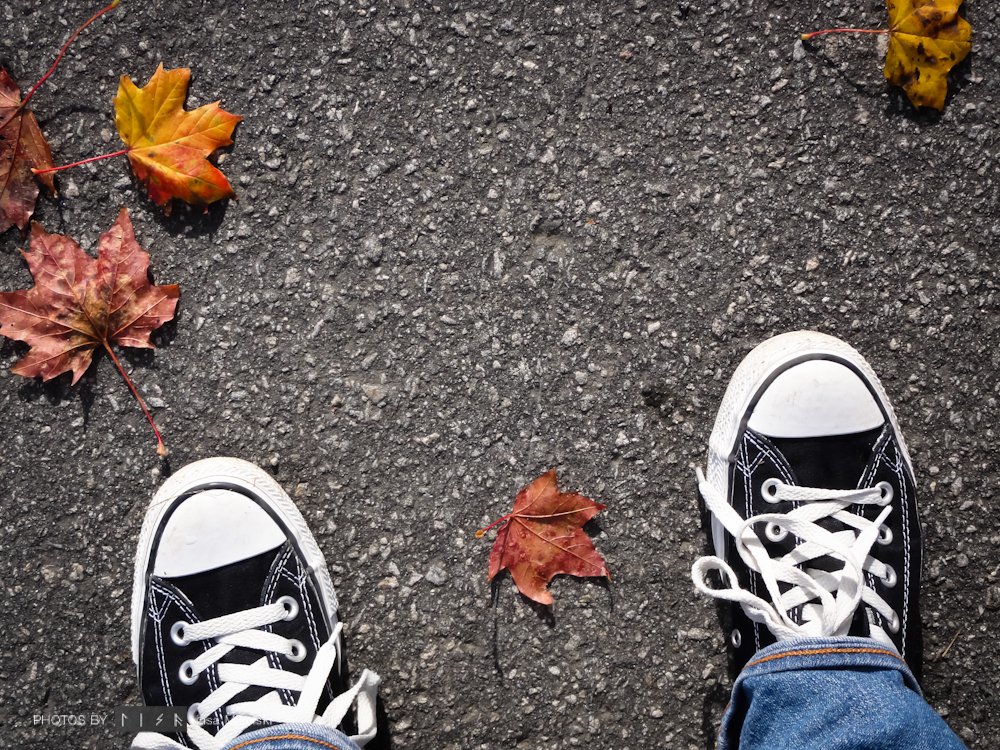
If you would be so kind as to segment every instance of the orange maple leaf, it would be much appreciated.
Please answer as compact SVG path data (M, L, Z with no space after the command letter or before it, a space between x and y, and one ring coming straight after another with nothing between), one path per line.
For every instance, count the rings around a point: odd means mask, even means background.
M95 349L100 346L106 351L126 381L156 433L159 453L165 456L165 448L147 407L112 350L111 343L129 347L154 348L149 338L152 331L173 318L180 293L178 285L152 285L148 275L149 256L138 244L126 209L122 208L114 225L100 237L98 258L91 257L70 237L48 233L36 222L32 226L29 252L23 253L35 282L31 289L0 293L0 335L30 344L29 352L11 369L13 373L26 377L39 376L46 381L70 371L74 385L91 364Z
M229 182L220 170L207 159L218 149L232 144L232 132L242 118L223 110L217 101L190 111L183 109L192 72L186 67L166 71L161 63L145 87L139 88L126 76L122 76L114 102L116 123L130 163L137 177L147 188L151 200L169 213L169 201L176 198L195 205L207 205L235 195Z
M6 70L0 67L0 233L14 226L24 229L33 213L39 190L32 168L45 169L53 167L51 150L33 113L22 105L21 92L13 79ZM55 193L53 174L42 174L37 177L51 194Z
M546 586L556 574L568 574L583 577L611 577L606 564L583 529L584 525L607 507L579 494L562 492L558 489L556 469L540 476L518 493L511 513L475 533L481 538L489 528L502 524L490 554L488 578L492 580L502 569L510 570L513 580L522 594L543 605L553 604L554 599Z

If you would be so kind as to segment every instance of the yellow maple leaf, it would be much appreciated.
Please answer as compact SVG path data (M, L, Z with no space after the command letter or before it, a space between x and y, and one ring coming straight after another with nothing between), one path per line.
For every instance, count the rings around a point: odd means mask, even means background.
M207 159L218 148L232 144L232 131L243 118L224 111L217 101L187 112L184 108L191 73L189 68L165 70L161 63L145 87L139 88L126 76L122 76L114 102L116 125L127 148L127 156L138 179L146 185L151 200L169 213L169 202L173 197L195 205L207 205L235 194L224 174Z
M970 52L971 25L957 13L963 0L888 0L889 26L889 44L885 62L884 75L889 82L903 88L911 102L916 106L932 107L939 110L943 110L947 92L947 76L952 67L962 61Z
M805 41L821 35L833 33L859 33L888 35L888 46L884 69L885 78L892 84L902 87L914 106L943 110L947 94L947 77L950 70L967 56L971 49L971 25L957 13L964 0L887 0L889 29L834 28L803 34L800 38Z

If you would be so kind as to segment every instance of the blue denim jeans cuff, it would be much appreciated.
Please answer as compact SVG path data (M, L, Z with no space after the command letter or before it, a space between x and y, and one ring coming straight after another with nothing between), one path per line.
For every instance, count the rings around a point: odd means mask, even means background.
M723 718L717 748L723 750L800 750L805 747L841 750L863 747L873 750L962 750L963 744L925 702L913 675L896 648L865 637L789 639L760 650L748 663L735 681L731 700Z
M225 746L224 750L361 750L358 746L344 734L335 728L305 723L293 723L277 725L247 733L238 737Z
M786 671L813 669L891 669L899 671L903 676L907 686L922 695L919 685L896 648L868 638L846 636L833 637L802 638L782 641L762 649L749 661L737 679L737 684L753 676Z

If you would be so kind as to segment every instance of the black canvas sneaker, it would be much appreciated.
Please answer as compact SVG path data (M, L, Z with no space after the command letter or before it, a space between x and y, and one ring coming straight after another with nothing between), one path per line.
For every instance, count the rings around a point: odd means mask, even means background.
M922 653L919 601L921 542L912 466L891 405L872 368L856 350L836 338L815 332L794 332L775 337L757 346L738 367L725 393L710 440L707 472L698 471L699 489L714 555L697 560L691 573L698 590L719 600L728 640L732 672L737 674L758 650L775 642L804 637L862 636L894 646L920 680Z
M132 650L143 700L147 706L185 707L188 721L185 730L169 734L142 732L134 740L132 748L216 750L247 731L278 723L310 723L356 730L352 739L362 746L375 735L377 676L366 669L351 688L344 681L336 598L325 561L297 508L277 483L259 467L235 458L211 458L188 465L170 478L156 494L147 512L138 547L132 606Z

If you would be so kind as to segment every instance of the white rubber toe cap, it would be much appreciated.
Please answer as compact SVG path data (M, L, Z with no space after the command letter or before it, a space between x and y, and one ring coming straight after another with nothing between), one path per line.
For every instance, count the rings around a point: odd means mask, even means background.
M804 361L782 372L766 388L753 410L747 425L756 432L775 438L806 438L857 433L877 428L884 424L885 418L875 399L864 382L854 371L840 363L824 359Z
M168 519L159 541L152 573L159 577L171 578L203 572L250 558L277 547L286 541L286 535L261 506L242 494L224 489L214 489L200 492L183 501Z

